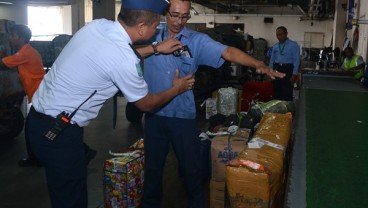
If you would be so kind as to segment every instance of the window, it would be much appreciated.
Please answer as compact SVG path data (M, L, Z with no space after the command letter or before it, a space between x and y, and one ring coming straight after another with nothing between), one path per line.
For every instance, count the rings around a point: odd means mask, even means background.
M60 34L67 34L71 35L71 6L48 6L44 7L40 6L28 6L28 25L32 31L32 40L37 40L50 41L56 36Z

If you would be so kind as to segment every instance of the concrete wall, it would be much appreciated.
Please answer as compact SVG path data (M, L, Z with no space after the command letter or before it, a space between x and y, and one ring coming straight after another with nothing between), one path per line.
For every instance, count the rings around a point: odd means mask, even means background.
M237 16L236 17L228 15L212 15L208 14L204 15L198 14L200 15L192 15L192 17L188 23L201 23L205 22L208 27L213 27L214 23L221 23L244 24L244 33L247 33L255 38L262 38L267 41L269 46L271 46L277 42L275 31L278 26L285 26L288 30L288 37L293 40L298 42L302 47L309 47L309 43L304 40L305 33L323 33L324 35L323 46L330 47L334 32L334 19L329 20L319 21L304 20L300 21L300 16L274 16L270 15L262 16L251 15ZM273 17L273 23L264 23L264 17Z
M19 4L8 5L4 4L0 4L0 19L4 19L11 20L16 22L16 24L26 24L28 23L27 20L28 19L27 14L27 5L25 4L17 3Z
M106 18L106 19L115 20L116 18L115 10L116 4L115 0L104 0L102 1L97 1L93 2L93 19Z
M359 27L359 36L358 47L356 52L361 55L364 59L367 64L368 60L368 1L364 0L360 0L360 7L358 19L361 20L365 20L365 24L360 24Z
M341 49L343 49L344 41L346 34L345 29L346 31L346 26L347 14L345 10L343 9L342 4L347 4L347 0L336 0L335 9L334 27L334 36L333 45L338 47Z

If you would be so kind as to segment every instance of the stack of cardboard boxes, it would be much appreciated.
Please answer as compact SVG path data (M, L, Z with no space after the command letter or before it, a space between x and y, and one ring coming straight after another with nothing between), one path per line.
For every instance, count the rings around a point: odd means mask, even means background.
M285 191L288 161L288 155L291 147L292 129L292 119L290 114L286 114L266 113L263 117L252 139L239 155L226 165L226 182L227 192L231 207L256 208L283 207L284 195Z
M225 174L226 167L225 164L237 156L243 150L245 146L246 140L249 134L249 129L239 129L235 134L230 136L228 135L215 136L212 140L211 149L211 156L212 176L210 182L210 208L223 208L225 203L225 183L226 179Z

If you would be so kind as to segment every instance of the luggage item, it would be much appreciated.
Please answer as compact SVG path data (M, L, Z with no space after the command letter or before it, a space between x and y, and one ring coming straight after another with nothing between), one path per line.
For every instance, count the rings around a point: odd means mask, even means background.
M240 127L244 127L250 129L254 128L255 125L260 121L262 117L266 112L279 113L284 113L291 112L294 116L295 110L295 102L276 100L271 100L271 101L264 103L258 103L251 107L244 119Z
M225 204L225 182L220 182L212 180L210 180L210 198L209 202L210 204L210 208L224 208Z
M220 88L218 91L217 102L216 107L217 105L217 113L222 114L228 116L232 114L236 114L237 110L238 98L238 90L234 88L230 87L226 88Z
M235 134L231 136L229 144L229 135L220 135L216 136L212 139L211 150L211 158L212 172L211 176L212 180L217 181L225 181L225 164L233 158L237 156L239 152L243 150L245 146L246 138L248 137L249 131L248 129L239 129Z
M120 156L105 160L104 164L103 183L103 187L104 199L105 207L112 208L135 208L140 206L143 193L144 171L144 156L143 152L139 150L134 150L136 151L114 154Z
M226 166L226 190L230 199L230 204L232 208L245 207L274 208L283 207L285 197L286 181L290 157L289 156L292 146L292 120L290 114L266 113L262 118L260 123L251 141L237 157L229 162Z
M127 149L130 151L141 150L143 155L144 153L144 139L142 138L138 140L132 145Z
M221 129L216 133L219 134L212 139L211 150L211 161L212 177L210 181L210 208L217 208L224 207L227 199L225 192L226 188L225 181L225 164L235 157L244 149L245 145L246 138L248 137L249 131L248 129L240 129L236 126L231 126L225 129L226 128ZM222 134L226 132L228 134Z
M243 87L242 94L241 111L247 111L251 108L252 104L255 104L255 100L263 102L267 102L271 100L272 100L273 88L272 82L270 81L251 81L243 83Z

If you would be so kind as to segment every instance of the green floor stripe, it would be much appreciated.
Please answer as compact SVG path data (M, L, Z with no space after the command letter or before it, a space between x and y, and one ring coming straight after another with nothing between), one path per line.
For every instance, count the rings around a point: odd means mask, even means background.
M311 90L306 90L306 116L307 140L307 207L312 208L364 208L368 208L368 93L319 90Z

